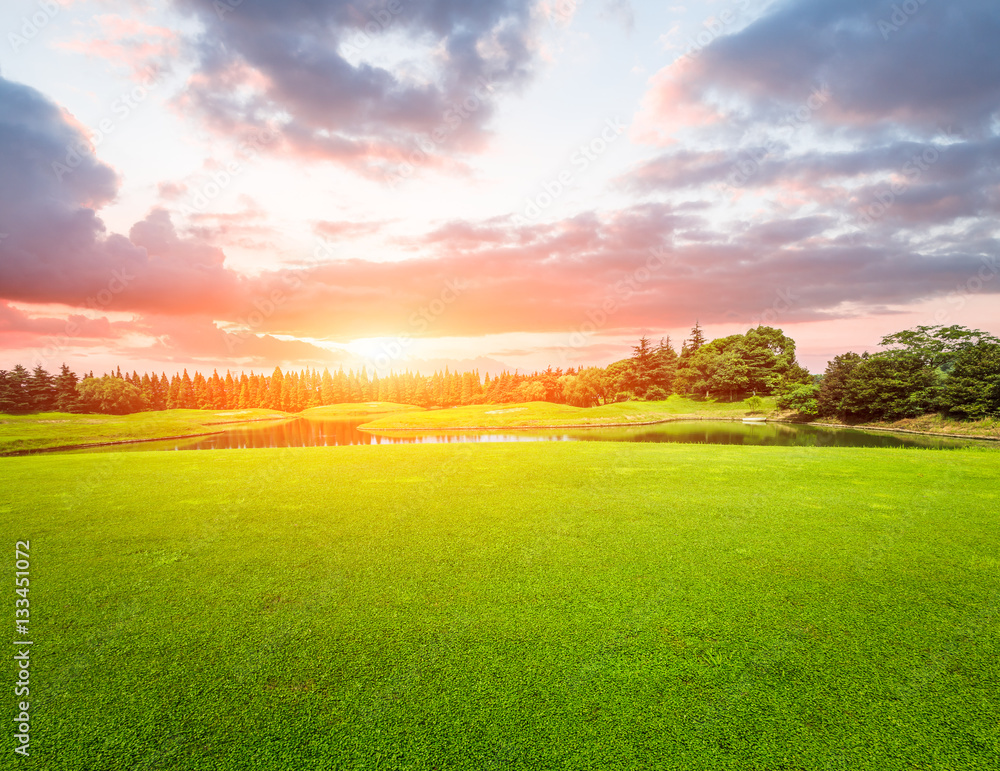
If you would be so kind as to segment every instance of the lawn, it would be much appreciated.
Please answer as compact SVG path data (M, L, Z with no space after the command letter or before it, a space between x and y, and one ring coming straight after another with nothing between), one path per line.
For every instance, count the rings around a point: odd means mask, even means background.
M810 769L992 769L1000 767L1000 456L989 452L570 443L394 446L183 453L48 455L1 459L0 520L12 551L15 539L30 539L33 652L31 768L60 769ZM12 691L5 688L4 714L15 715Z
M515 428L619 425L624 424L646 423L687 418L741 418L752 413L746 402L719 402L711 400L696 400L674 395L661 402L626 402L588 408L542 402L479 405L412 413L401 413L377 419L362 426L362 430L430 429L449 428ZM763 414L774 410L774 398L764 398Z
M175 410L137 413L123 416L91 414L49 413L18 415L0 414L0 454L38 449L109 442L131 441L211 433L224 430L228 427L243 422L291 417L287 413L261 409L242 410Z

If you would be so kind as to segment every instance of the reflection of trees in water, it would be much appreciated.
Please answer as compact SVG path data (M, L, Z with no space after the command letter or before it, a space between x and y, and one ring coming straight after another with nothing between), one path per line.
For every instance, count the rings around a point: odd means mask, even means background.
M940 437L870 432L854 429L834 429L798 424L769 423L761 424L715 421L681 421L653 426L582 429L536 430L513 432L483 432L445 433L417 432L377 434L357 430L366 419L320 421L303 419L294 419L277 423L234 427L222 433L204 437L97 448L93 451L247 449L436 443L454 444L503 441L585 441L814 447L927 448L945 449L976 447L991 450L1000 449L988 443Z
M582 441L611 441L661 443L817 447L924 448L949 449L983 445L970 440L958 440L945 437L925 436L870 432L854 429L836 429L796 424L773 423L755 424L703 421L693 422L679 421L655 426L628 428L587 430L574 431L571 435L572 439Z

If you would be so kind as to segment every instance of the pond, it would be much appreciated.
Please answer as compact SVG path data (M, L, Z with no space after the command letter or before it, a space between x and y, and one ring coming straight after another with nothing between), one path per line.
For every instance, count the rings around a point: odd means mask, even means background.
M917 435L900 434L777 423L751 423L716 421L682 421L646 426L573 429L470 431L372 432L360 431L357 427L371 419L337 420L292 419L286 421L234 426L221 433L196 438L155 441L81 449L75 452L213 450L236 449L437 443L543 441L593 441L741 445L960 449L970 447L1000 448L992 442Z

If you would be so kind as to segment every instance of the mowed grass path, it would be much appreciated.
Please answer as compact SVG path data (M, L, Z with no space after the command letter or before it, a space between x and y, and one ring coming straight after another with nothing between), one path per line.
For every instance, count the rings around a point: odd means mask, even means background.
M1000 766L1000 457L996 453L569 443L565 444L442 445L29 457L1 459L0 520L9 540L31 538L32 653L32 769L609 769L994 769ZM9 689L4 714L15 714Z

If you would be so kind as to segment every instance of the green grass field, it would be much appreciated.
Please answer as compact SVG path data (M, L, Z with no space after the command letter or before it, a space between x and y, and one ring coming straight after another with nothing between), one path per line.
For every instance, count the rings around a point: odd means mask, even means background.
M229 426L241 422L290 417L287 413L271 410L254 409L250 410L176 410L138 413L121 416L93 414L46 413L24 415L12 415L0 414L0 454L47 448L108 442L130 441L208 433L224 430Z
M362 426L362 430L428 429L451 428L524 428L548 426L598 426L662 421L687 417L704 418L741 418L752 413L746 402L723 402L694 400L674 395L662 402L627 402L588 408L542 402L479 405L428 411L396 414L377 419ZM774 410L774 398L764 398L763 414Z
M994 769L1000 766L1000 470L996 453L571 443L396 446L247 451L39 456L0 459L0 519L12 555L15 538L31 540L32 757L18 767L46 769L739 769ZM5 689L4 715L15 715L11 689ZM4 595L13 618L13 581Z

